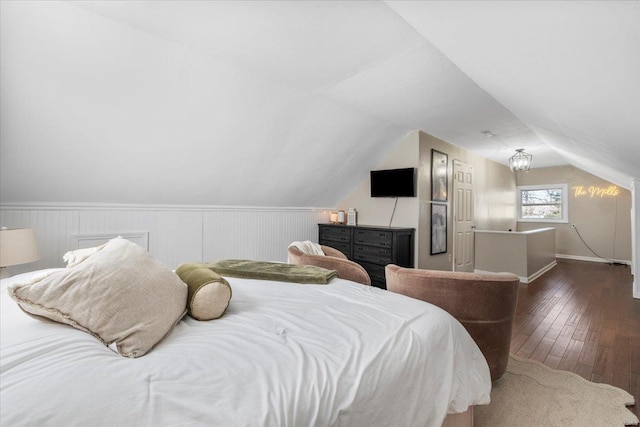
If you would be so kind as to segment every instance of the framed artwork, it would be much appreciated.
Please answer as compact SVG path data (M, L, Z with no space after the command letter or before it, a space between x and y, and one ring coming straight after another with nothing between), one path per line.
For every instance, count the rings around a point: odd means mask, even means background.
M448 158L447 154L438 151L432 148L431 153L431 184L432 182L431 197L431 201L448 202L448 195L447 191L448 187Z
M448 252L447 251L447 205L443 204L431 203L431 241L430 254L434 255Z

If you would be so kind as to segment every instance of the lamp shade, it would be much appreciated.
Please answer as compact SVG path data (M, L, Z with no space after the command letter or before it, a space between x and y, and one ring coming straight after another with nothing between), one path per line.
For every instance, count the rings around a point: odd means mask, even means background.
M4 267L32 262L39 259L39 254L34 229L0 229L0 267Z

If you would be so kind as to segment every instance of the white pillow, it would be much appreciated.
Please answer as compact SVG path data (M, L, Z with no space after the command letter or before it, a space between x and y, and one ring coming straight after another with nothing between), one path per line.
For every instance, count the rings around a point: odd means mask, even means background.
M14 285L8 289L10 295L25 312L70 325L94 336L106 345L114 343L117 350L122 356L134 358L142 356L167 335L186 312L187 287L176 274L151 257L149 253L136 244L121 238L110 240L99 250L80 263L31 283Z
M97 247L86 248L67 252L63 256L63 261L67 262L67 268L72 267L82 262L92 255L104 248L106 244L104 244Z

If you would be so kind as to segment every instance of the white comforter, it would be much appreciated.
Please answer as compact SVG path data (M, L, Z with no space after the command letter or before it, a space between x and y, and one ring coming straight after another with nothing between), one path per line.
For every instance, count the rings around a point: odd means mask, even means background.
M465 411L469 405L488 403L491 384L487 363L463 327L449 315L435 306L390 292L335 278L330 285L308 285L228 278L234 293L229 307L223 318L203 323L187 317L150 353L136 360L121 357L89 335L71 327L27 316L6 294L8 284L29 281L29 273L1 281L0 425L5 426L35 425L42 426L353 426L440 426L446 414Z

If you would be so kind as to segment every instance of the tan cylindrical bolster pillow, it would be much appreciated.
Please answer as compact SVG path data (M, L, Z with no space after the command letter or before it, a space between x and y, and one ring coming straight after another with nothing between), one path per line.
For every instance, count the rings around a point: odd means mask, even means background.
M228 282L218 274L198 263L186 263L181 265L176 269L176 273L180 278L188 287L187 311L190 316L198 320L209 320L216 319L222 316L229 304L232 294L231 288Z

